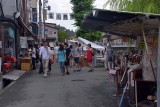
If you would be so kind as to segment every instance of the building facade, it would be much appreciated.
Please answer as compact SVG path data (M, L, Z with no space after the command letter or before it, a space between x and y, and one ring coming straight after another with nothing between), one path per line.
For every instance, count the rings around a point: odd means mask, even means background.
M0 19L0 56L1 71L4 73L5 73L4 64L5 64L5 60L4 60L6 56L11 56L17 59L16 66L15 66L16 68L19 63L19 58L20 52L22 48L20 42L21 44L20 38L25 37L30 37L36 40L37 38L32 32L30 29L31 20L30 19L31 13L30 8L31 5L29 1L27 0L1 0L0 7L0 14L1 12Z
M45 38L48 43L49 41L49 44L52 48L54 45L58 40L58 29L56 28L56 24L52 23L45 23Z

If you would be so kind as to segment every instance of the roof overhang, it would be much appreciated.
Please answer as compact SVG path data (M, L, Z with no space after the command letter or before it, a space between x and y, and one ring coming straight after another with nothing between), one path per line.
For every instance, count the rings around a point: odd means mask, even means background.
M86 16L82 26L83 28L88 29L95 31L100 31L111 34L121 36L126 36L132 38L136 38L136 36L138 36L142 35L142 27L147 35L148 34L152 31L153 32L154 30L154 33L158 33L158 29L160 24L159 18L160 20L160 14L147 14L143 13L127 12L114 11L108 10L96 9L92 12L90 13Z
M24 22L22 18L23 17L19 17L18 19L21 24L23 27L23 28L27 30L27 32L28 36L32 37L35 41L38 41L38 37L37 39L36 34L35 36L32 32L27 26Z

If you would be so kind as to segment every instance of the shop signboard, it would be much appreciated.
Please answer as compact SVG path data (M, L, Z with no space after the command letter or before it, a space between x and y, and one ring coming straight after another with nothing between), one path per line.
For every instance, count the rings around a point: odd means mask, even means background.
M21 48L28 48L27 39L27 37L20 37L20 44Z
M37 22L37 8L32 8L32 20L33 22Z

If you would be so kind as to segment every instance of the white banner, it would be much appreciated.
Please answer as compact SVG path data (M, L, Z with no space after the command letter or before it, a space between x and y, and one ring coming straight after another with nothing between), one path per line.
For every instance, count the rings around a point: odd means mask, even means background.
M20 37L20 44L21 48L28 48L27 37Z
M50 12L49 11L48 16L49 19L62 20L74 20L74 16L73 13L57 13Z

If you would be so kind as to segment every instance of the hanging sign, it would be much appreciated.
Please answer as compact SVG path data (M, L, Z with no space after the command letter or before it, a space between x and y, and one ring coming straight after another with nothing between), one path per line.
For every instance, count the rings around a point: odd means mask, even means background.
M28 48L27 39L27 37L20 37L20 44L21 48Z
M32 8L32 20L33 22L37 22L37 8Z

